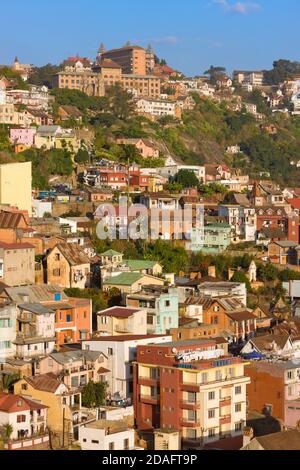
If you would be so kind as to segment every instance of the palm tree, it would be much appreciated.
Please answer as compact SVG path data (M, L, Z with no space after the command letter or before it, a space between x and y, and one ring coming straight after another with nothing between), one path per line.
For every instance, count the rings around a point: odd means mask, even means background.
M2 426L3 436L4 439L7 443L10 439L14 431L14 430L13 426L9 423L7 423Z

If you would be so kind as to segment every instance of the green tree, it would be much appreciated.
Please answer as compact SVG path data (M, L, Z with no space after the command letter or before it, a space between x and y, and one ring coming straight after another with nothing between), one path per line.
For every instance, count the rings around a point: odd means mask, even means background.
M55 65L48 63L50 64L43 65L45 66L35 68L33 74L30 75L28 82L31 84L39 86L47 86L48 88L52 88L53 84L53 80L55 75L56 74L62 70L62 66L59 66Z
M128 92L124 90L120 84L117 84L110 87L107 91L107 97L109 104L110 109L113 115L119 119L124 120L128 119L134 110L134 106L132 96Z
M181 170L175 175L174 180L174 182L179 184L180 185L184 188L199 187L199 181L196 175L193 171L185 170Z
M89 382L82 391L82 403L83 407L88 408L96 408L104 405L106 400L107 390L107 384L102 382L96 382L98 383Z
M278 271L276 267L270 263L267 264L258 266L258 270L257 275L258 273L258 279L264 282L271 281L275 281L278 277Z
M10 440L12 435L14 431L13 425L9 423L4 423L6 424L2 425L2 433L4 441L7 442Z
M83 149L79 149L78 153L76 154L74 159L76 163L81 164L83 164L89 162L89 154L87 150Z
M247 291L249 292L253 289L251 289L251 285L249 280L245 273L242 271L236 271L234 275L231 280L233 282L246 284Z

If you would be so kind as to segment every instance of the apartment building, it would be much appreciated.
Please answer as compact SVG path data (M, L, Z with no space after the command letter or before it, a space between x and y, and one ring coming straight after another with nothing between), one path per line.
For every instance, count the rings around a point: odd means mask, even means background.
M244 424L246 420L246 386L251 382L244 372L245 363L238 358L224 356L224 350L213 340L189 340L191 341L173 342L157 345L138 346L137 351L137 359L134 365L134 391L135 423L138 430L169 429L180 431L183 445L192 446L199 446L218 441L224 438L231 438L242 435Z
M100 74L95 72L83 70L74 70L72 71L66 70L60 72L54 77L53 81L55 86L61 89L65 89L78 90L83 92L90 96L96 96L101 97L105 95L105 88L104 77Z
M149 286L145 286L142 291L127 296L126 301L128 307L145 309L147 313L147 330L148 334L166 334L173 328L177 328L179 319L179 301L177 289L167 288L169 287Z
M300 420L300 408L299 404L300 384L300 363L298 359L286 361L277 359L273 361L264 361L254 362L246 366L245 373L251 380L247 390L248 409L267 413L280 420L286 426L293 428L297 427Z
M148 115L159 118L166 116L171 116L175 118L181 119L181 110L178 106L176 102L166 100L154 99L140 98L136 103L136 110L138 114L144 115Z
M55 345L55 312L48 307L35 303L26 303L22 304L18 304L18 314L16 324L16 338L13 342L15 345L16 350L15 355L18 359L31 359L40 356L44 356L53 352Z
M253 88L258 88L263 86L264 82L264 71L234 71L233 74L233 79L240 84L248 84L253 86Z
M7 205L17 208L20 210L28 212L30 218L32 214L32 163L30 162L6 164L0 165L0 204Z
M108 50L101 53L101 60L109 59L121 66L123 74L129 74L146 75L147 71L146 60L146 50L139 46L125 46L125 47L117 49Z
M148 97L154 99L158 99L161 94L161 79L158 77L150 75L122 75L122 81L121 81L123 88L129 92L134 96L141 97Z
M82 341L82 349L85 350L102 352L108 359L107 366L110 372L108 375L108 391L111 396L119 399L132 397L133 391L133 362L136 358L137 345L158 344L171 341L171 336L161 335L163 336L151 335L123 335L121 336L102 336L88 340Z
M241 242L256 241L257 221L256 211L254 207L249 206L249 207L234 205L220 205L218 209L220 217L224 217L230 226L232 230L232 241L235 243Z

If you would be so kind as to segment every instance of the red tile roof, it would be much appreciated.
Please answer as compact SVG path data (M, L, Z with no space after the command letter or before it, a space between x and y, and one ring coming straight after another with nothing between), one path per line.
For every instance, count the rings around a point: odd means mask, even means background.
M95 338L93 338L89 340L83 340L82 343L87 342L91 342L95 341L98 342L102 341L107 342L117 342L136 341L141 340L152 339L161 338L170 335L152 335L154 336L148 335L124 335L120 336L106 336Z
M110 309L100 312L96 315L108 317L125 318L128 318L132 316L133 316L133 314L142 311L139 309L133 309L122 307L117 307Z
M11 413L30 410L39 410L48 408L48 407L38 403L30 400L19 395L13 395L4 393L0 393L0 411Z
M9 250L28 249L32 249L36 248L31 244L27 243L9 243L11 244L0 242L0 248L4 249L5 250Z

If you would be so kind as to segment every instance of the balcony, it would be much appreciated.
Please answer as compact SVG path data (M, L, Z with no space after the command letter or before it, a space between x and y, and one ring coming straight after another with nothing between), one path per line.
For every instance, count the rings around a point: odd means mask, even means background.
M183 383L181 387L181 390L185 392L193 392L195 393L200 392L200 384L190 383Z
M197 420L192 420L192 421L187 418L181 418L180 422L183 427L187 427L191 428L200 427L201 425L200 421L196 419Z
M181 408L184 409L191 410L195 410L200 408L200 402L194 402L187 400L181 400L180 405Z
M116 333L125 334L132 334L133 332L133 331L129 326L118 325L115 327L115 331Z
M144 377L139 377L138 381L139 385L146 386L150 386L157 387L159 383L159 379L158 378Z
M221 398L220 401L220 407L232 406L231 405L232 400L231 397L227 397L225 398Z
M228 416L224 416L220 417L220 426L231 424L231 415L226 415Z
M159 404L160 397L157 395L141 395L140 397L140 401L146 404L155 405Z

